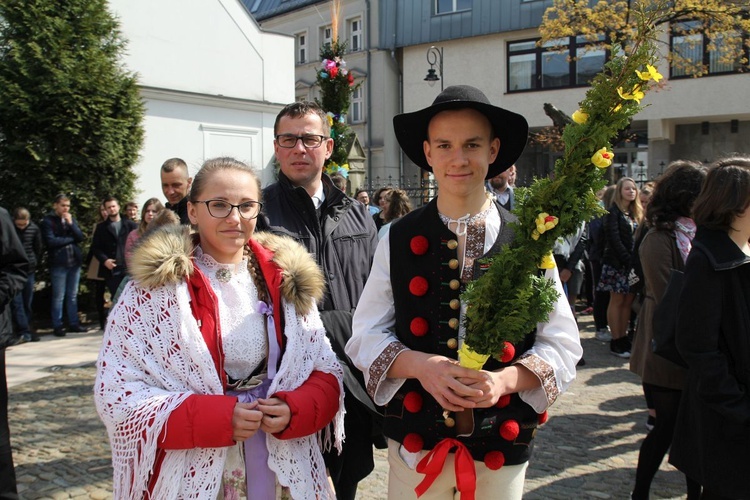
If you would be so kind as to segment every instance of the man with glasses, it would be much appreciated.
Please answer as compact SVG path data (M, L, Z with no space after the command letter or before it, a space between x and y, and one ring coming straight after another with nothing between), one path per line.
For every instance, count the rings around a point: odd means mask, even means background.
M326 114L316 103L296 102L285 107L276 118L274 129L275 138L274 145L276 157L280 165L279 180L264 190L264 211L270 231L289 236L306 246L323 270L327 285L325 297L318 305L326 330L345 372L346 440L340 457L335 450L324 454L339 500L354 499L358 482L374 469L372 454L373 436L379 436L379 432L373 432L373 419L378 419L375 408L364 389L362 375L350 363L343 350L351 334L352 315L367 279L377 242L377 234L374 223L366 208L335 187L323 170L326 161L332 154L333 146Z

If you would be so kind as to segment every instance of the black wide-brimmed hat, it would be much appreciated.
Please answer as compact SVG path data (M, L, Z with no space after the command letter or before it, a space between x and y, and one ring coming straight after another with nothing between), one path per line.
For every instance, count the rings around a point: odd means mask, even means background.
M491 104L483 92L476 88L466 85L449 86L438 95L431 106L416 112L399 114L393 118L395 134L402 149L415 164L428 171L433 171L424 154L423 143L427 138L428 124L435 115L443 111L469 108L477 110L486 116L490 122L495 134L501 140L498 156L489 167L487 178L494 177L511 167L522 154L528 138L528 123L523 116Z

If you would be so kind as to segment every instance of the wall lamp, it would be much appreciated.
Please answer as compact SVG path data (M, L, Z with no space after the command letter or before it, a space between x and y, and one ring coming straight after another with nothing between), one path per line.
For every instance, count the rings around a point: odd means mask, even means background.
M428 50L426 55L427 61L430 66L427 75L424 79L430 86L434 85L436 81L440 81L441 89L441 93L444 89L443 78L443 48L438 48L432 45Z

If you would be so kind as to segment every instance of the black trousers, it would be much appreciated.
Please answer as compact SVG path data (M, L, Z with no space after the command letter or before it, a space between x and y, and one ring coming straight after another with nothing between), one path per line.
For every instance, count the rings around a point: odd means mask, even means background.
M17 500L18 498L12 453L10 441L10 435L8 415L8 394L5 357L5 349L0 347L0 499L7 500Z
M114 298L121 282L122 282L125 277L125 273L118 269L117 272L112 273L108 273L105 277L105 281L106 285L110 292L112 300L114 300Z
M374 469L373 450L373 428L372 419L368 409L347 391L345 395L345 406L346 412L344 425L346 434L346 438L340 456L335 448L324 453L324 459L334 486L337 500L355 500L358 482L367 476Z
M649 498L649 492L652 481L671 445L678 413L682 391L644 383L644 393L648 395L656 414L656 418L654 426L641 444L636 472L636 481L631 497L636 500ZM689 499L695 499L700 489L700 485L686 476L686 487Z

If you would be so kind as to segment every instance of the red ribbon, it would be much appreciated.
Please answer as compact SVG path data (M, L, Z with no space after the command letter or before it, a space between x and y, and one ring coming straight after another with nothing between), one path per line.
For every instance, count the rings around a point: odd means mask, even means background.
M448 454L455 448L455 466L456 486L461 495L461 500L474 500L476 488L476 472L473 458L465 445L456 439L444 438L417 464L416 472L427 475L415 489L418 498L425 493L441 473Z

